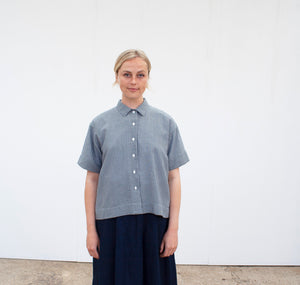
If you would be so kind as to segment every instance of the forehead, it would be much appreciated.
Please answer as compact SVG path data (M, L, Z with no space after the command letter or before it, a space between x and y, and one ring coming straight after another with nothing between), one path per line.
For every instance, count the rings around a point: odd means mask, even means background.
M137 58L139 57L131 59L125 61L122 65L120 69L121 70L133 70L131 71L138 70L142 70L146 71L148 70L147 63L141 58Z

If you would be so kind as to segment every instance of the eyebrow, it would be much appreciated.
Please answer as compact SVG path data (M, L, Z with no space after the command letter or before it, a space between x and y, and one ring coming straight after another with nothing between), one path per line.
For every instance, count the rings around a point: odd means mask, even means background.
M137 73L146 72L145 70L139 70L141 71L137 71ZM133 73L130 71L124 70L123 73L125 72L126 73Z

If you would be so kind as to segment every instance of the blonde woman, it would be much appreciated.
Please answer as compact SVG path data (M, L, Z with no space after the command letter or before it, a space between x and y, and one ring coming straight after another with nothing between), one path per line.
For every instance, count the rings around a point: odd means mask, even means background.
M151 63L143 51L139 50L126 50L117 58L114 69L116 82L120 88L122 96L115 107L100 114L91 121L78 163L83 168L87 170L85 189L85 202L87 229L87 248L89 253L93 258L93 284L110 285L173 285L177 284L176 269L174 254L178 243L178 225L181 196L181 189L179 167L188 162L189 158L183 144L178 127L172 117L163 111L150 105L143 95L148 85Z

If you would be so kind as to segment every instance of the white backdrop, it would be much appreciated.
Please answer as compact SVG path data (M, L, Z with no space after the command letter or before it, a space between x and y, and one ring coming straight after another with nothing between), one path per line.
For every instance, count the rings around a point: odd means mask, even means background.
M0 110L1 142L0 217L1 239L0 257L57 260L92 261L85 248L86 229L83 196L85 173L76 163L80 153L89 123L94 116L116 105L121 95L117 87L112 87L114 62L119 53L128 48L144 49L152 62L150 89L145 95L150 104L167 112L176 120L191 161L181 168L182 190L182 203L180 221L180 240L176 256L177 264L300 265L300 117L299 113L300 17L300 2L296 0L247 0L125 1L68 0L52 1L1 0L0 5Z

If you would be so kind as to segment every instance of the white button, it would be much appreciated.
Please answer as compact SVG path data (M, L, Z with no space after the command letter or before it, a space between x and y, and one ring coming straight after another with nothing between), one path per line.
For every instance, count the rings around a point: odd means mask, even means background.
M133 137L132 140L133 141L136 139Z
M134 189L137 190L137 186L134 186Z
M136 170L133 170L133 174L137 173L136 172Z
M132 157L135 157L135 154L132 154Z
M134 127L135 123L135 122L133 122L132 124Z
M135 111L135 110L133 110L132 112L134 115Z

